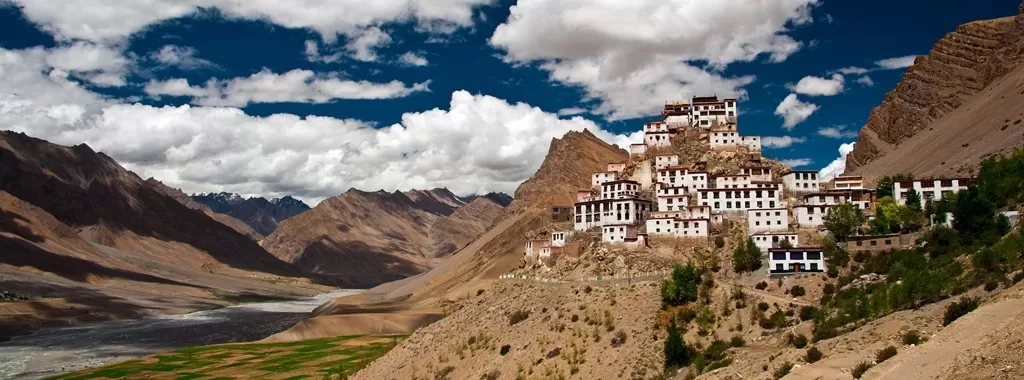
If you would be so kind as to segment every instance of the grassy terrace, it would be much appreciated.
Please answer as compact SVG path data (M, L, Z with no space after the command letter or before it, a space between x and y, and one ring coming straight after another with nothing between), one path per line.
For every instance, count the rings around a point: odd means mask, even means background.
M50 379L74 380L85 379L134 379L138 378L161 379L205 379L209 380L244 379L325 379L335 375L347 375L353 373L392 348L404 335L382 336L347 336L281 343L262 343L228 344L194 347L173 351L109 366L58 376Z

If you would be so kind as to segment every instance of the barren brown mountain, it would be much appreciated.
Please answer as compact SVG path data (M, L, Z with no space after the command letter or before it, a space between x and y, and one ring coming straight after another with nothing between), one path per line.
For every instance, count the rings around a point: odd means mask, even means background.
M973 22L962 25L936 43L927 56L919 57L906 72L897 87L888 93L884 101L872 111L866 124L862 129L854 149L847 158L846 172L855 174L882 175L908 170L921 171L935 167L933 174L954 174L961 170L957 166L962 162L968 167L976 166L979 158L1002 151L1020 139L1020 125L1012 124L1020 118L1024 88L1019 87L1022 74L1017 70L1024 61L1024 4L1017 16ZM947 157L945 153L961 151L957 157ZM887 159L877 165L869 165L883 157Z
M224 304L217 296L247 293L274 295L308 295L327 288L310 284L295 267L273 257L252 240L197 210L191 209L117 164L114 160L83 145L64 147L13 132L0 132L0 270L0 289L39 299L0 304L0 336L60 321L131 317L215 307Z
M406 192L366 192L352 189L341 195L324 200L314 208L280 224L277 230L263 241L262 245L278 257L307 270L331 276L349 284L361 286L374 285L424 272L434 265L434 258L448 254L460 248L489 226L502 207L487 197L478 198L469 204L446 189L436 189L428 191L414 190ZM472 209L459 213L458 209L468 206Z
M239 233L246 236L255 241L260 241L265 237L244 222L229 215L215 212L206 205L196 201L191 198L179 189L172 188L153 178L149 178L145 182L155 189L171 197L191 209L200 211L215 220L233 229Z

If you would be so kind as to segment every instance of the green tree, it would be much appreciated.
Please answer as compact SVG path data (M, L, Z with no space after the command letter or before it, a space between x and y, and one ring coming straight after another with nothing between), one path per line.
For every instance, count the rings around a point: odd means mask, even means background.
M665 368L677 368L689 366L691 360L689 356L689 352L677 325L673 318L669 323L667 330L667 336L664 347L665 363Z
M887 196L891 197L894 196L894 182L913 180L913 176L908 173L901 173L891 176L886 176L879 180L876 186L876 197L881 198Z
M762 253L760 249L753 240L752 238L748 237L745 243L734 249L733 256L734 270L737 272L745 272L756 271L762 267Z
M677 306L696 301L698 296L698 285L701 281L702 276L699 270L690 263L684 265L676 264L669 279L664 280L661 289L663 303L667 305Z
M789 249L794 248L794 247L790 241L788 240L790 239L784 239L778 243L778 248L784 248Z
M875 216L869 223L870 228L869 233L874 235L894 233L900 231L902 223L901 218L901 206L895 203L892 197L883 197L876 202L875 211Z
M923 211L921 204L921 196L917 191L913 189L909 189L907 193L906 202L906 207L907 207L913 210L919 211Z
M863 223L864 219L864 215L860 209L851 203L844 203L830 207L824 219L824 226L837 241L846 241L848 237L856 232Z
M980 191L975 187L970 187L959 192L956 203L953 208L953 227L963 239L970 241L982 237L996 230L996 216L995 207L991 201L982 195Z

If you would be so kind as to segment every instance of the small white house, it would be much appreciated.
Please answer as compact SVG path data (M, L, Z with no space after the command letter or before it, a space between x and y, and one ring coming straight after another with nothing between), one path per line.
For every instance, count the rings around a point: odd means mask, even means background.
M740 212L744 213L750 209L778 208L784 206L779 197L781 192L777 188L753 189L704 189L698 190L698 196L699 204L705 206L710 206L713 212Z
M790 232L765 232L752 234L751 238L757 246L762 252L767 252L769 249L778 248L782 241L789 241L790 245L794 247L799 246L799 240L797 232Z
M710 180L710 176L707 172L695 171L689 171L688 168L675 166L656 170L657 182L671 186L680 186L685 187L691 191L708 188Z
M832 179L831 184L832 189L839 190L845 190L864 189L863 182L863 178L860 176L837 176Z
M751 178L746 175L725 175L713 177L714 183L714 188L720 189L739 188L748 188L751 184Z
M597 172L592 175L592 187L597 187L604 183L619 180L618 173L613 171L608 171L606 172Z
M794 206L797 222L800 228L816 228L820 226L824 223L824 218L827 214L829 209L834 206L828 205L799 205Z
M550 246L555 247L564 247L566 243L567 239L571 235L571 231L558 231L553 233L552 231L550 241Z
M935 179L904 181L897 181L893 183L893 192L896 203L905 206L909 190L912 189L916 191L921 199L920 204L922 209L929 200L936 202L951 194L955 193L967 188L971 180L963 178L955 179Z
M787 208L775 208L773 209L751 209L747 210L748 231L751 233L766 232L783 231L788 230L789 224L789 213Z
M634 225L626 224L615 224L602 227L602 241L606 243L625 243L627 238L631 239L636 237L636 228Z
M629 148L629 150L630 154L635 156L638 155L642 155L646 153L646 149L647 145L645 144L631 144Z
M615 199L634 198L638 197L640 190L640 185L638 182L630 180L618 180L601 183L601 199Z
M655 155L655 169L663 169L674 166L677 166L679 162L679 155Z
M716 129L709 132L709 141L711 149L730 148L735 147L741 143L741 139L738 132L733 130L726 130Z
M613 172L620 173L624 170L626 166L626 162L613 162L607 164L607 171L609 172Z
M646 145L652 147L667 147L671 146L671 139L672 133L668 132L653 132L649 133L644 133L644 140Z
M797 193L801 193L818 192L820 188L818 173L817 171L809 171L795 170L785 173L782 177L784 185L790 192Z
M816 247L798 247L789 249L781 248L768 249L769 274L774 275L793 274L803 272L824 272L826 267L822 248Z
M767 166L753 166L751 167L744 167L740 168L740 175L744 175L749 177L751 182L772 182L772 174L771 167Z
M688 194L681 194L679 195L660 195L657 197L658 207L658 211L665 211L686 210L689 204L689 200L690 198Z
M749 151L756 152L760 152L762 149L761 140L761 136L743 136L740 141L741 145L745 146Z

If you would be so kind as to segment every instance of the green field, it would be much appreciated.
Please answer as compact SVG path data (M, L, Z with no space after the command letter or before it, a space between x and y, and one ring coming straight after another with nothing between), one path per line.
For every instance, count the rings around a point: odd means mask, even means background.
M326 379L334 375L347 375L353 373L392 348L404 335L370 336L359 335L328 338L282 343L259 343L214 345L187 348L108 366L59 376L51 378L64 380L95 379L134 379L138 378L187 380L194 379L218 380L235 379Z

